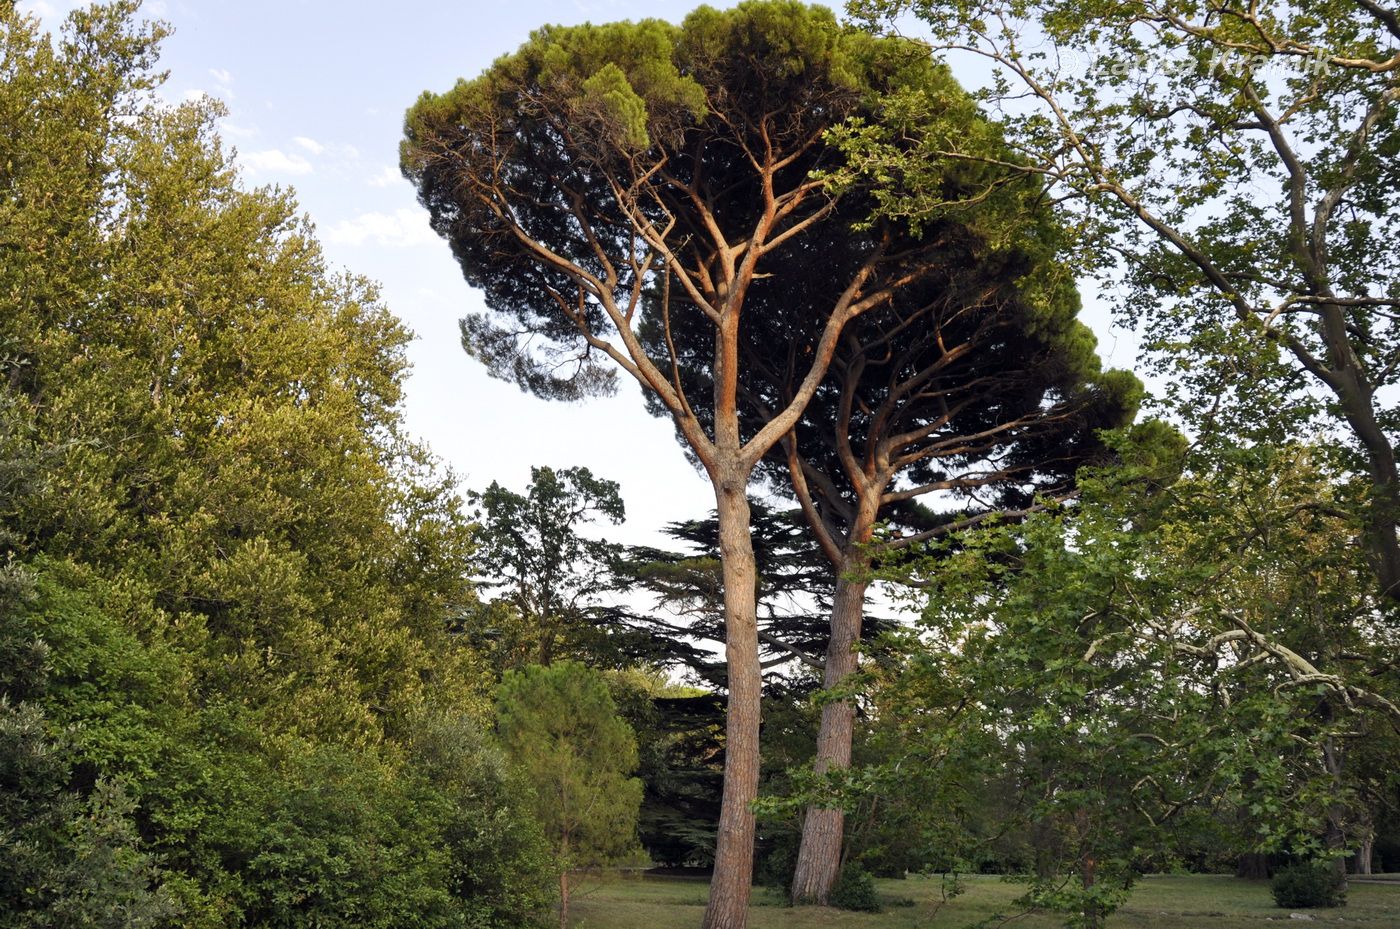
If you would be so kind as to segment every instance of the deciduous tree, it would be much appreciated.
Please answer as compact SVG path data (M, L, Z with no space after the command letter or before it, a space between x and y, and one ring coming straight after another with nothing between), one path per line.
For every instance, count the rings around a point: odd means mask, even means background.
M1371 489L1358 503L1376 584L1390 601L1400 601L1400 485L1395 452L1395 408L1387 398L1400 372L1400 259L1391 239L1400 211L1400 179L1395 169L1400 142L1400 15L1390 3L1361 0L1346 3L1135 0L1125 3L857 0L850 7L859 15L885 24L910 11L930 26L932 45L983 57L997 73L986 101L1003 112L1024 169L1046 179L1081 216L1088 269L1108 279L1125 272L1133 318L1145 318L1167 376L1217 357L1226 377L1193 398L1202 408L1250 400L1252 355L1280 353L1310 393L1323 397L1326 424L1340 429ZM928 159L948 156L1006 164L995 152L933 138L913 148L875 126L857 128L847 139L864 169L920 175ZM917 215L923 208L916 198L884 204L897 214Z
M401 428L405 328L386 311L369 282L330 270L288 191L245 188L214 127L221 108L207 99L173 105L161 98L157 54L165 26L141 22L132 2L77 9L52 36L12 3L0 3L0 463L0 561L35 580L32 599L2 603L0 698L25 714L2 722L26 751L60 745L63 763L16 772L85 823L43 811L38 831L63 866L49 885L5 886L25 925L148 925L174 905L184 926L522 926L537 907L537 869L509 780L434 768L425 755L429 722L471 732L489 707L488 674L445 630L448 615L472 610L467 527L454 486Z
M601 517L617 525L624 519L624 508L617 483L595 477L588 468L533 467L525 494L513 492L493 482L486 490L470 494L470 501L479 505L473 562L483 587L500 591L500 598L513 610L520 629L493 630L490 647L500 668L550 663L558 653L603 660L605 630L598 628L598 595L607 587L607 577L622 548L618 545L586 536L580 530L583 524Z

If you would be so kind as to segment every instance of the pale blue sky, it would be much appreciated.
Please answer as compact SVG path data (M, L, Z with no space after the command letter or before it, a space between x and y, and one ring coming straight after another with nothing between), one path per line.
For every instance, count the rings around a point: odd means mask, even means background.
M408 424L473 488L495 481L523 488L531 465L584 466L622 484L629 525L607 534L624 541L655 542L654 530L666 521L699 516L713 506L708 484L687 463L669 424L646 415L638 389L624 378L618 397L581 404L545 403L486 376L480 365L465 356L458 343L457 318L481 302L462 280L447 248L428 228L426 215L396 169L402 114L423 90L446 90L458 77L474 77L500 55L515 49L538 25L652 17L678 20L697 4L694 0L512 0L501 2L361 4L287 0L283 2L146 2L145 14L166 20L176 30L163 49L162 65L169 70L168 97L205 93L223 100L230 112L222 127L226 143L236 147L247 184L290 184L317 226L329 261L381 282L387 304L419 336L409 350L414 367L407 394ZM1104 358L1117 366L1132 366L1132 338L1108 330L1106 316L1086 292L1087 320L1099 332ZM59 0L21 2L52 26L71 4Z

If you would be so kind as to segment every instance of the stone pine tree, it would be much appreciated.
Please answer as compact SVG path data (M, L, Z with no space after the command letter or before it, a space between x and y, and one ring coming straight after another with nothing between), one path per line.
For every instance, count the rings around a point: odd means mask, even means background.
M824 673L824 686L838 689L856 668L871 566L921 542L993 516L1014 518L1035 507L1037 494L1060 495L1070 490L1077 466L1103 453L1095 431L1123 424L1136 411L1137 382L1121 372L1099 373L1088 330L1072 321L1074 300L1041 312L1023 300L995 297L977 309L944 306L920 324L910 316L900 320L923 330L902 352L889 352L889 331L868 327L838 368L828 402L808 408L809 417L781 448L789 481L837 577ZM839 872L843 837L842 810L815 806L807 810L792 891L795 899L824 903ZM824 704L815 754L817 770L850 764L855 709L848 699ZM908 530L877 536L878 523L903 521ZM922 499L937 499L944 511L934 514L913 505Z
M535 793L535 811L553 847L559 876L561 929L568 928L570 897L569 874L573 868L610 862L635 850L638 812L643 792L641 780L631 777L639 762L633 730L619 717L602 675L574 661L559 661L548 667L535 665L507 674L498 691L498 728L502 742Z
M842 156L827 141L827 131L853 117L879 119L878 96L904 87L932 102L923 112L926 134L982 135L988 131L954 81L913 44L845 30L828 10L791 2L749 2L724 12L702 6L678 27L658 21L544 28L480 76L441 94L426 93L407 115L401 163L437 229L450 243L468 282L484 291L489 311L463 320L463 345L493 372L538 395L568 400L612 389L619 368L657 398L714 485L723 568L728 686L725 784L706 927L743 927L751 888L761 688L747 491L755 465L794 427L823 378L848 323L930 272L930 244L900 236L896 219L856 225L870 215L873 181L831 185L822 172L839 166ZM849 231L850 273L812 309L818 322L799 351L804 371L794 393L763 423L741 426L742 343L752 294L794 286L789 265L832 237L830 230ZM664 351L649 351L637 333L649 306L659 308L661 332L679 332L670 301L647 298L674 290L690 298L674 314L695 316L698 344L663 338ZM678 374L685 351L711 355L714 375L701 387L686 388ZM948 185L951 205L997 191L967 191ZM695 388L707 392L705 418L696 412Z
M1091 331L1075 319L1080 304L1069 271L1054 259L1056 231L1048 213L1036 206L1037 189L1023 188L1020 230L995 242L960 223L941 221L920 229L931 271L846 327L825 378L793 427L759 464L759 472L779 491L795 496L825 560L832 604L822 672L826 688L838 688L855 669L872 563L993 515L1015 517L1036 506L1036 495L1066 493L1078 466L1102 453L1096 430L1129 422L1135 413L1141 386L1127 372L1101 372ZM801 272L783 292L756 292L742 342L741 419L761 424L792 395L805 366L799 347L807 343L816 307L858 259L844 236L837 235L796 259ZM795 901L825 903L840 870L844 818L841 809L813 807L807 812L792 889ZM833 700L823 706L816 756L817 771L850 764L855 709L849 700ZM705 383L711 375L711 359L697 352L682 358L681 384ZM670 338L694 345L691 334L673 325ZM667 338L653 326L643 330L648 344ZM895 533L876 536L881 522L894 523ZM940 503L936 513L920 501Z

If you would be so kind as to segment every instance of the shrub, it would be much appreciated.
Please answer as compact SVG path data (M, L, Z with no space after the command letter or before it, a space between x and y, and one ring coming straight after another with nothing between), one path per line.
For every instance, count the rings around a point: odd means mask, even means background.
M859 867L849 866L843 869L829 896L829 904L834 907L846 910L865 912L878 912L880 908L875 891L874 881L869 872Z
M1331 863L1314 861L1294 864L1280 870L1271 881L1271 891L1279 907L1289 908L1333 907L1345 905L1345 886L1344 877L1336 871Z

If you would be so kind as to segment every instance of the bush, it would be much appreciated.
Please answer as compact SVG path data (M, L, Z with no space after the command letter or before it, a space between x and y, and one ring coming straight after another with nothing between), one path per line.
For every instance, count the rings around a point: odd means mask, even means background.
M873 879L869 872L859 867L849 866L843 869L829 896L829 905L840 909L863 912L879 912L880 906L877 900Z
M1344 877L1336 871L1331 863L1314 861L1295 864L1281 869L1274 877L1271 883L1271 891L1279 907L1286 908L1300 908L1333 907L1345 905L1345 886Z

